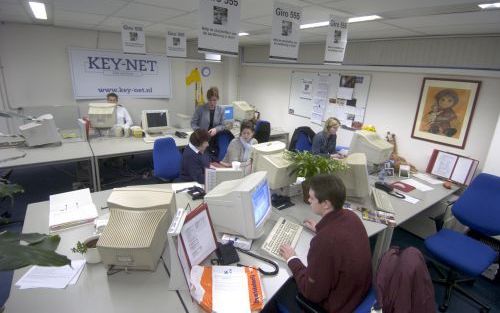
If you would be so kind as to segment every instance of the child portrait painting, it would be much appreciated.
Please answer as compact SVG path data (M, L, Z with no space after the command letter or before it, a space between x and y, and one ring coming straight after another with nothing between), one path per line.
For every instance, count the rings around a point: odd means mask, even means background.
M442 79L424 78L411 137L464 149L468 132L473 115L476 100L478 95L481 82L477 81L467 81Z

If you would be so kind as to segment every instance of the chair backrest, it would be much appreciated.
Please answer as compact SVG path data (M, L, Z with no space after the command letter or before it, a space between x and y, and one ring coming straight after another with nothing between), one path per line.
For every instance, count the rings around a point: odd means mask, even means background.
M452 207L453 215L463 224L480 233L490 236L495 236L500 234L500 177L484 173L481 173L476 177Z
M154 141L153 156L154 176L164 179L168 180L172 180L180 176L181 162L182 157L177 147L173 138L161 138Z
M226 130L225 131L218 133L215 138L217 147L218 149L216 159L215 161L220 161L225 157L229 144L234 137L234 136L230 131Z
M292 138L290 141L289 148L287 148L291 151L312 151L312 143L315 133L310 127L306 126L302 126L295 129L293 133Z
M259 120L256 124L254 137L258 142L259 143L268 142L270 138L271 127L269 121Z
M303 151L311 151L312 149L312 143L309 138L304 132L300 132L298 135L297 141L295 146L295 150L300 152Z

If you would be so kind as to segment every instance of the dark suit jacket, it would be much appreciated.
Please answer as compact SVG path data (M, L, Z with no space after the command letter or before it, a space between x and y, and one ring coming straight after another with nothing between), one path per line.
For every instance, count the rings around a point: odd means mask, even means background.
M208 168L210 166L210 162L209 157L207 153L202 154L198 154L193 151L189 146L186 146L183 153L182 162L181 173L180 171L179 181L189 182L194 181L204 185L205 179L205 168Z
M357 215L349 210L343 209L331 212L324 216L316 226L317 234L311 241L307 258L308 262L307 268L298 258L291 259L288 264L292 272L300 292L304 297L313 302L318 303L328 312L352 313L357 306L361 303L370 288L372 279L371 252L368 238L365 228Z
M208 107L208 104L204 104L204 105L197 108L194 113L192 117L191 124L192 129L195 130L200 128L202 129L209 130L210 120L210 111ZM220 106L216 106L215 109L213 123L213 127L216 128L217 132L221 132L225 129L224 120L224 109Z

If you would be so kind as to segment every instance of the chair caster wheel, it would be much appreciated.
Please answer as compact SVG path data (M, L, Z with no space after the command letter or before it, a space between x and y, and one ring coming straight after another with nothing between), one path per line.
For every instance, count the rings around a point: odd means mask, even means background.
M446 312L448 308L448 305L442 304L444 305L440 305L439 307L439 311L442 312Z
M480 311L480 313L488 313L490 310L490 308L481 308Z

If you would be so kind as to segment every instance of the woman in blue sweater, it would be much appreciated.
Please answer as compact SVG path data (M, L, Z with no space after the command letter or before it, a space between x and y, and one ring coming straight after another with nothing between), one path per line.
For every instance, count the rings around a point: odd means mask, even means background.
M203 129L197 129L190 135L188 146L184 150L183 154L181 171L179 180L184 182L195 181L201 184L205 184L205 169L210 167L210 159L208 153L206 153L210 136L207 130Z

